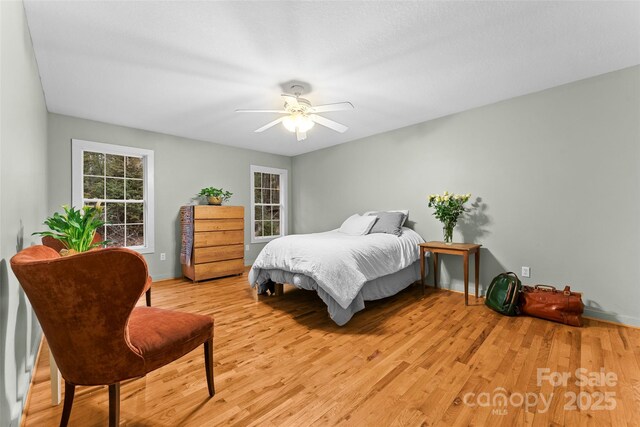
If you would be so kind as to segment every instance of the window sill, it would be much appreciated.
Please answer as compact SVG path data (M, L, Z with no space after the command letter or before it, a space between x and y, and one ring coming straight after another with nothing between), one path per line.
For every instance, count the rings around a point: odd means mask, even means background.
M130 247L126 248L132 250L141 254L149 254L154 253L154 248L152 247Z
M268 237L262 238L258 238L252 237L251 239L251 243L254 244L267 243L273 240L284 236L280 235L279 235L277 236Z

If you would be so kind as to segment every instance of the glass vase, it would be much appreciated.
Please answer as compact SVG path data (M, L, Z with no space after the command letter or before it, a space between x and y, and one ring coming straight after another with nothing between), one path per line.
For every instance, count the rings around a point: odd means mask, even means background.
M444 223L443 226L443 230L444 240L445 244L451 245L452 243L453 230L455 226L455 224L451 223Z

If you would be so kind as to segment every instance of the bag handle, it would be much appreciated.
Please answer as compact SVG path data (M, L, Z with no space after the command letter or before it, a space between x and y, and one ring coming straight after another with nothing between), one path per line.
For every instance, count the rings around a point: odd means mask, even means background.
M553 286L549 285L535 285L535 289L547 290L554 291L554 292L558 290ZM566 288L565 289L566 291Z
M511 272L504 272L506 273L501 273L501 275L512 275L516 280L517 283L519 281L519 277L515 274L517 273Z

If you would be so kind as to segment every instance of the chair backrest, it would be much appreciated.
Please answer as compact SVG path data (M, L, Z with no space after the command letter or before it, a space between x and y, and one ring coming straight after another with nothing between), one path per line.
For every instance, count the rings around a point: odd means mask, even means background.
M43 245L51 248L59 252L64 249L66 249L65 245L61 241L50 236L43 236L41 240ZM96 232L92 241L92 243L97 243L103 241L103 239L100 233Z
M111 384L132 376L139 375L144 366L144 361L137 349L131 345L128 336L128 319L145 286L148 274L146 262L138 253L124 248L110 248L86 252L62 258L54 249L43 246L32 246L16 254L11 260L11 266L33 307L64 380L79 385Z

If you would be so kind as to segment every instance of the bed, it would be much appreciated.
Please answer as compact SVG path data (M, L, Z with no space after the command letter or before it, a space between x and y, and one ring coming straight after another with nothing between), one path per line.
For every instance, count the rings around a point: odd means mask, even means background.
M319 233L285 236L269 242L263 249L254 263L249 274L249 284L255 288L270 281L293 285L297 288L316 291L327 307L330 318L338 325L345 325L357 311L364 310L364 302L388 297L395 294L420 279L419 254L418 244L424 242L421 236L407 227L403 227L399 236L381 233L360 235L348 235L336 230Z

